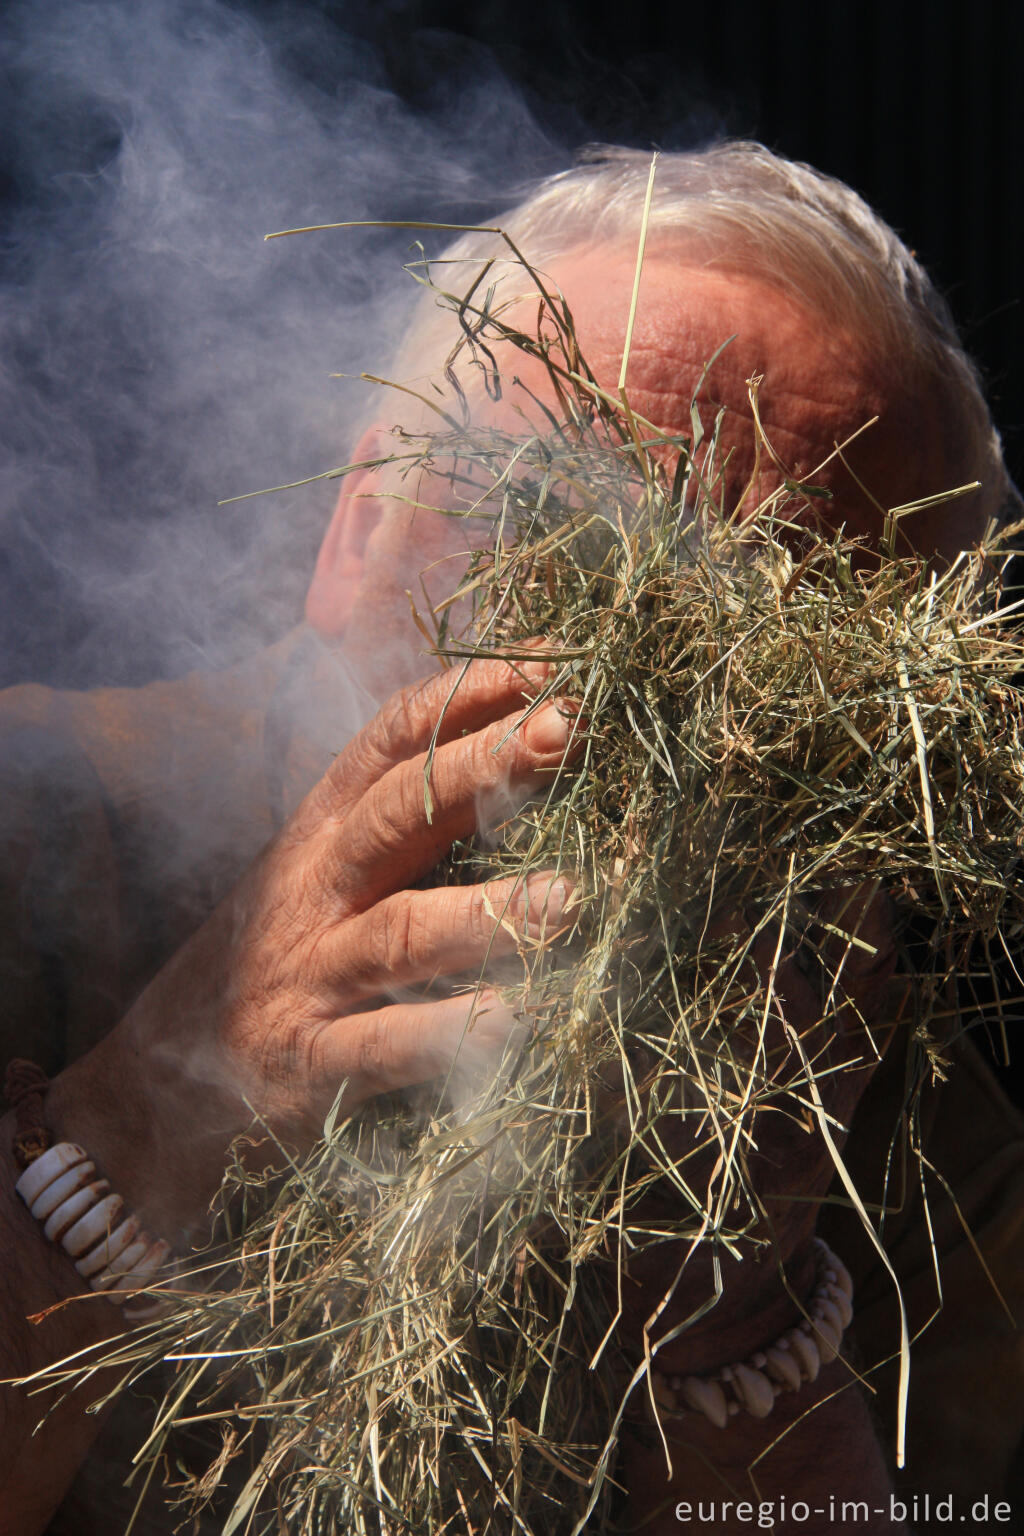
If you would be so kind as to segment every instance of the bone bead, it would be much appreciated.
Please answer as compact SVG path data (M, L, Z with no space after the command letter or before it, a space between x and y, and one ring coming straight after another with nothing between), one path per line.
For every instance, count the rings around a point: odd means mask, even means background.
M169 1245L161 1239L152 1243L130 1271L121 1276L110 1293L111 1297L126 1290L132 1291L144 1287L156 1271L164 1264L170 1253Z
M803 1379L810 1382L816 1380L820 1368L821 1360L818 1350L814 1342L809 1336L798 1329L794 1329L785 1336L792 1352L799 1364Z
M843 1293L852 1304L854 1290L852 1278L847 1268L839 1260L834 1260L832 1268L836 1276L835 1284Z
M110 1232L109 1236L76 1262L75 1267L84 1278L90 1279L104 1269L133 1243L139 1231L138 1217L130 1216Z
M754 1417L764 1418L770 1413L774 1404L774 1394L770 1380L760 1371L740 1363L733 1366L734 1388L747 1409Z
M846 1325L843 1321L843 1313L839 1306L828 1297L818 1300L814 1311L831 1324L835 1330L840 1341Z
M802 1383L802 1379L799 1365L792 1351L771 1347L766 1352L766 1370L776 1380L784 1384L794 1391L798 1390Z
M86 1161L87 1155L82 1148L72 1143L62 1142L50 1148L29 1164L17 1181L15 1187L22 1199L30 1208L35 1200L52 1182L77 1164Z
M814 1342L819 1354L821 1365L828 1365L838 1356L841 1343L841 1335L827 1319L815 1319L813 1326L814 1334Z
M91 1207L64 1233L61 1242L66 1252L74 1259L82 1258L99 1242L107 1237L120 1219L124 1204L122 1197L116 1194L109 1194Z
M108 1193L110 1186L106 1180L97 1180L82 1188L65 1200L53 1213L44 1225L44 1233L48 1240L59 1243L65 1234L79 1219Z
M115 1284L139 1262L149 1250L151 1243L147 1234L142 1234L136 1241L132 1243L119 1255L111 1261L103 1271L90 1282L94 1289L107 1289ZM121 1304L121 1296L115 1298Z
M148 1251L151 1245L151 1240L147 1234L141 1232L139 1237L134 1241L121 1253L110 1260L108 1267L115 1275L120 1276L129 1272Z
M853 1309L850 1301L845 1292L841 1290L837 1284L831 1284L826 1287L826 1293L828 1298L836 1308L839 1314L843 1332L849 1327L853 1318Z
M682 1396L687 1405L695 1411L702 1413L719 1428L724 1428L727 1424L729 1409L723 1390L719 1383L712 1381L706 1381L691 1375L685 1379L682 1386Z
M819 1272L824 1273L826 1279L833 1283L838 1284L851 1301L853 1297L853 1285L851 1276L847 1268L826 1243L816 1237L815 1242L819 1255Z
M71 1168L47 1186L37 1197L30 1207L31 1213L37 1220L44 1221L71 1195L91 1180L95 1172L94 1164L90 1161L86 1160Z
M87 1278L91 1289L96 1292L103 1292L109 1290L114 1284L118 1276L107 1268L100 1273Z

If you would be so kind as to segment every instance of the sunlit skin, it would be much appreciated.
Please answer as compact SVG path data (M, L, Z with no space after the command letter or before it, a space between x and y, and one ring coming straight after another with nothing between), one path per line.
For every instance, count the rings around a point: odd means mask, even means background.
M495 935L486 892L417 889L453 840L474 829L478 795L499 778L536 787L573 748L571 717L550 711L540 738L519 728L522 711L548 674L541 656L517 675L501 663L475 662L445 720L434 772L435 819L428 824L422 794L424 758L451 685L441 676L395 697L337 759L264 854L100 1046L57 1077L48 1096L48 1119L57 1137L80 1141L130 1206L173 1243L198 1222L220 1179L227 1144L249 1121L248 1099L282 1138L300 1150L310 1143L343 1078L350 1108L380 1092L443 1075L462 1046L474 1007L464 998L391 1003L386 990L397 976L408 986L482 967ZM860 359L856 337L830 336L828 323L758 282L684 264L655 248L647 263L628 373L634 408L670 430L684 429L704 361L730 334L737 337L716 366L708 396L727 405L736 486L751 472L747 378L761 373L761 416L776 453L794 478L810 473L872 414L884 419L849 450L857 474L891 505L968 478L947 456L939 427L904 398L898 373ZM431 668L405 596L424 566L458 552L465 540L459 524L375 496L387 482L374 470L346 483L309 598L309 618L353 657L380 701ZM8 1397L0 1405L9 1471L0 1528L25 1536L43 1529L92 1433L74 1404L57 1411L34 1438L35 1405ZM585 352L602 383L617 381L633 266L632 251L578 251L552 267L572 306ZM793 1313L768 1264L731 1277L722 1307L677 1365L711 1365L754 1349ZM788 1443L790 1487L811 1488L833 1454L855 1464L861 1488L885 1486L881 1460L858 1398L847 1394ZM0 1245L20 1317L81 1291L74 1273L55 1249L38 1265L39 1234L12 1192L9 1167L0 1210ZM117 1326L105 1302L87 1300L52 1313L33 1334L30 1364L80 1348L86 1338ZM669 1491L661 1451L628 1440L621 1467L637 1517ZM740 1469L765 1446L765 1428L750 1420L696 1438L705 1457ZM921 546L950 553L977 535L968 501L919 520L912 529ZM859 979L867 1006L885 1009L892 954L884 904L861 913L877 947L876 961ZM840 465L814 475L836 492L831 507L856 533L877 534L879 517ZM476 1064L493 1059L514 1026L511 1015L484 996L469 1036ZM786 1193L792 1148L765 1125L765 1194ZM780 1240L799 1286L806 1282L804 1244L815 1210L810 1201ZM660 1277L642 1275L624 1326L637 1336ZM826 1163L804 1158L795 1174L804 1194L819 1197L830 1175ZM677 1485L696 1493L710 1474L677 1451ZM867 1073L850 1073L840 1108L849 1113ZM0 1377L29 1367L21 1356L0 1360ZM795 975L789 983L797 1022L802 1005ZM556 916L565 891L553 888L547 898ZM781 471L762 465L766 490ZM374 452L372 438L352 458Z
M905 381L899 366L868 358L857 338L831 331L830 324L762 281L684 264L671 250L647 252L629 358L627 389L634 410L668 432L689 435L691 400L698 393L705 430L710 432L720 406L727 408L721 433L730 506L740 500L747 515L783 481L782 470L762 451L755 480L754 430L747 381L759 376L758 409L766 437L788 477L831 491L832 501L809 497L800 514L809 522L820 516L869 541L881 533L882 515L865 490L887 509L948 490L974 477L957 444ZM435 577L437 590L454 581L455 553L466 546L462 525L386 499L388 472L366 470L345 482L307 600L307 615L318 628L356 650L382 694L402 680L401 670L423 652L422 639L411 622L407 589L417 592L419 572L448 557L450 575ZM619 377L636 253L625 247L581 250L552 265L546 276L569 300L584 355L601 385L614 392ZM903 534L917 549L950 558L982 535L980 499L970 495L943 507L913 514L902 523ZM514 431L532 414L530 393L551 401L550 386L542 363L498 347L503 372L520 377L525 389L507 383L500 406L474 397L485 418ZM384 430L367 434L354 456L357 461L394 448ZM535 324L536 303L523 301L514 313L524 328ZM379 650L383 631L396 644L393 656ZM705 379L705 363L720 354Z

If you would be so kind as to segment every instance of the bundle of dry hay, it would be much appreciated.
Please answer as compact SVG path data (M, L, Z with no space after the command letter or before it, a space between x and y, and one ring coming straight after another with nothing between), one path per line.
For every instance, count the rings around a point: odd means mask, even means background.
M541 868L569 872L578 893L566 932L521 949L517 975L501 978L530 1028L492 1081L458 1104L442 1090L383 1101L343 1124L334 1114L309 1162L268 1183L234 1168L222 1216L229 1257L206 1255L174 1315L126 1338L111 1357L128 1381L169 1358L175 1375L139 1460L152 1470L173 1445L174 1428L207 1420L222 1437L217 1454L178 1489L187 1508L230 1494L223 1531L569 1533L608 1515L620 1418L648 1392L647 1361L623 1342L617 1316L618 1278L639 1256L674 1236L744 1257L765 1240L742 1152L755 1114L793 1094L812 1107L829 1060L795 1046L785 1061L750 1048L751 1031L782 1015L768 975L751 973L750 952L766 933L793 949L806 942L823 895L882 883L918 928L917 1042L938 1059L957 977L1019 929L1024 913L1018 868L1024 831L1024 700L1013 681L1020 650L996 615L1000 558L995 548L964 555L943 571L896 552L898 517L891 518L881 559L867 563L843 537L798 531L812 488L785 485L741 527L721 514L716 440L671 438L596 387L576 346L570 315L534 273L542 309L536 332L523 333L490 301L443 294L460 319L460 347L493 373L496 342L543 359L559 409L540 431L475 426L453 372L436 431L400 436L394 457L410 468L447 466L453 504L494 525L458 592L472 619L453 634L454 601L429 617L438 656L454 670L475 654L522 656L526 637L549 636L559 659L545 696L570 692L582 702L583 757L491 835L454 849L446 876L462 881ZM844 1007L843 958L862 939L834 926L822 1020ZM673 1199L672 1228L645 1220L640 1199L655 1186ZM693 1156L666 1151L666 1116L685 1125ZM709 1178L700 1154L717 1150Z

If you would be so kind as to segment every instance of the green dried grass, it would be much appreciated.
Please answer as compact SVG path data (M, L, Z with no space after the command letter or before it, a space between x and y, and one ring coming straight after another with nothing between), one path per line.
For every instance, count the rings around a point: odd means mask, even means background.
M597 389L579 354L568 310L543 284L537 332L521 332L484 287L486 272L467 295L441 294L461 326L434 432L398 435L395 463L448 467L452 504L494 525L452 604L422 615L441 661L455 670L478 654L525 657L524 640L543 635L557 645L557 668L542 697L571 693L582 703L582 758L490 835L453 849L444 878L463 882L547 868L571 873L578 894L563 933L521 947L518 964L495 975L530 1027L493 1079L468 1098L431 1090L382 1101L343 1123L333 1114L307 1164L271 1181L254 1180L238 1162L226 1182L221 1251L198 1267L175 1314L124 1340L111 1357L128 1381L169 1360L175 1375L139 1463L151 1467L199 1423L224 1435L219 1455L178 1487L181 1506L229 1508L223 1531L550 1534L604 1526L614 1503L614 1452L621 1415L648 1392L647 1363L616 1315L621 1276L636 1256L672 1238L747 1257L766 1240L743 1152L753 1117L767 1105L820 1104L828 1057L751 1051L750 1039L781 1011L769 976L752 983L751 948L765 934L788 952L823 942L818 899L838 891L883 883L918 930L916 1040L940 1067L957 976L1020 929L1024 780L1019 647L995 613L1002 556L993 545L940 570L898 552L900 516L891 517L881 560L869 562L842 534L815 536L797 522L817 500L812 487L786 485L741 528L720 513L717 440L670 438ZM558 407L542 431L507 432L473 423L458 368L473 359L498 392L497 343L544 359ZM843 957L858 935L833 931L821 1012L826 1025L844 1006ZM675 1220L650 1223L639 1201L652 1190L673 1201ZM665 1149L666 1124L691 1130L693 1153L679 1161Z

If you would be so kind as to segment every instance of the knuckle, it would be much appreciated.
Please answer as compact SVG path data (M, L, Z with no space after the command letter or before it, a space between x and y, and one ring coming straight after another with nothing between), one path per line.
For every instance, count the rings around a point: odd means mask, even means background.
M368 795L365 806L365 821L360 823L364 829L362 841L366 846L365 850L360 847L359 852L373 852L390 841L397 835L399 819L395 804L393 786L382 788L378 784Z
M481 950L487 945L501 922L504 904L501 895L492 889L500 882L490 882L489 885L476 888L464 896L462 903L457 907L453 902L450 917L452 930L470 950Z
M535 641L526 641L525 646L537 651L536 658L511 660L499 657L476 660L471 665L470 671L474 676L478 687L490 695L499 695L531 692L546 682L552 667L552 658L545 654L541 644Z
M487 882L481 889L478 900L474 904L478 935L481 939L489 937L497 926L511 923L517 930L521 929L526 913L526 895L523 881L503 879Z
M520 730L510 728L516 723L518 716L504 718L494 723L476 736L477 758L480 767L493 772L498 771L514 757L522 739Z
M311 1032L304 1044L307 1071L309 1080L316 1088L329 1084L331 1077L331 1070L325 1029Z
M466 739L465 772L476 788L488 790L507 784L510 773L520 757L523 746L521 734L514 730L509 734L515 720L505 718Z
M374 1085L383 1077L386 1035L380 1013L365 1016L359 1039L357 1055L357 1069L361 1075Z
M407 960L416 971L429 967L435 959L439 939L443 938L446 927L447 910L453 905L450 901L440 903L436 908L425 900L416 900L410 897L408 904L408 917L405 938Z
M396 1046L395 1033L385 1012L377 1012L367 1017L360 1035L357 1057L357 1069L361 1076L379 1091L385 1091L390 1087L400 1085L399 1054Z
M439 672L401 689L386 701L372 723L377 728L379 744L392 756L408 756L420 750L425 737L432 731L442 711L458 687L458 681L447 672Z
M390 698L381 708L370 727L375 732L375 744L382 754L388 756L405 755L416 737L418 725L422 725L425 714L422 703L422 684L404 689Z
M420 766L416 763L395 771L381 788L377 803L379 834L389 848L403 843L425 830L427 825L425 782Z
M479 658L471 662L465 673L464 684L467 688L467 695L476 704L483 706L507 693L514 685L515 668L508 662L497 658Z
M389 848L409 835L416 821L415 791L409 773L394 771L370 790L366 803L366 826L367 838L371 848Z
M308 857L299 862L291 882L291 902L293 921L303 926L308 925L312 916L321 913L334 894L335 861L331 847L318 846L311 849Z
M375 954L386 970L397 971L409 963L413 933L413 921L412 906L408 893L401 893L382 902L373 909L371 917L371 945Z
M424 684L414 684L396 693L386 701L335 762L331 772L336 776L345 774L354 762L362 771L379 778L391 768L416 753L431 724L431 712Z
M527 717L521 710L498 722L487 734L486 748L492 777L496 783L517 786L534 784L537 774L551 754L539 749L529 743L524 727Z
M429 778L425 771L425 758L416 764L416 773L411 775L407 786L419 820L426 822L426 792L429 785L430 799L436 813L442 816L464 805L475 793L482 775L479 747L476 736L469 736L441 749L429 765Z

